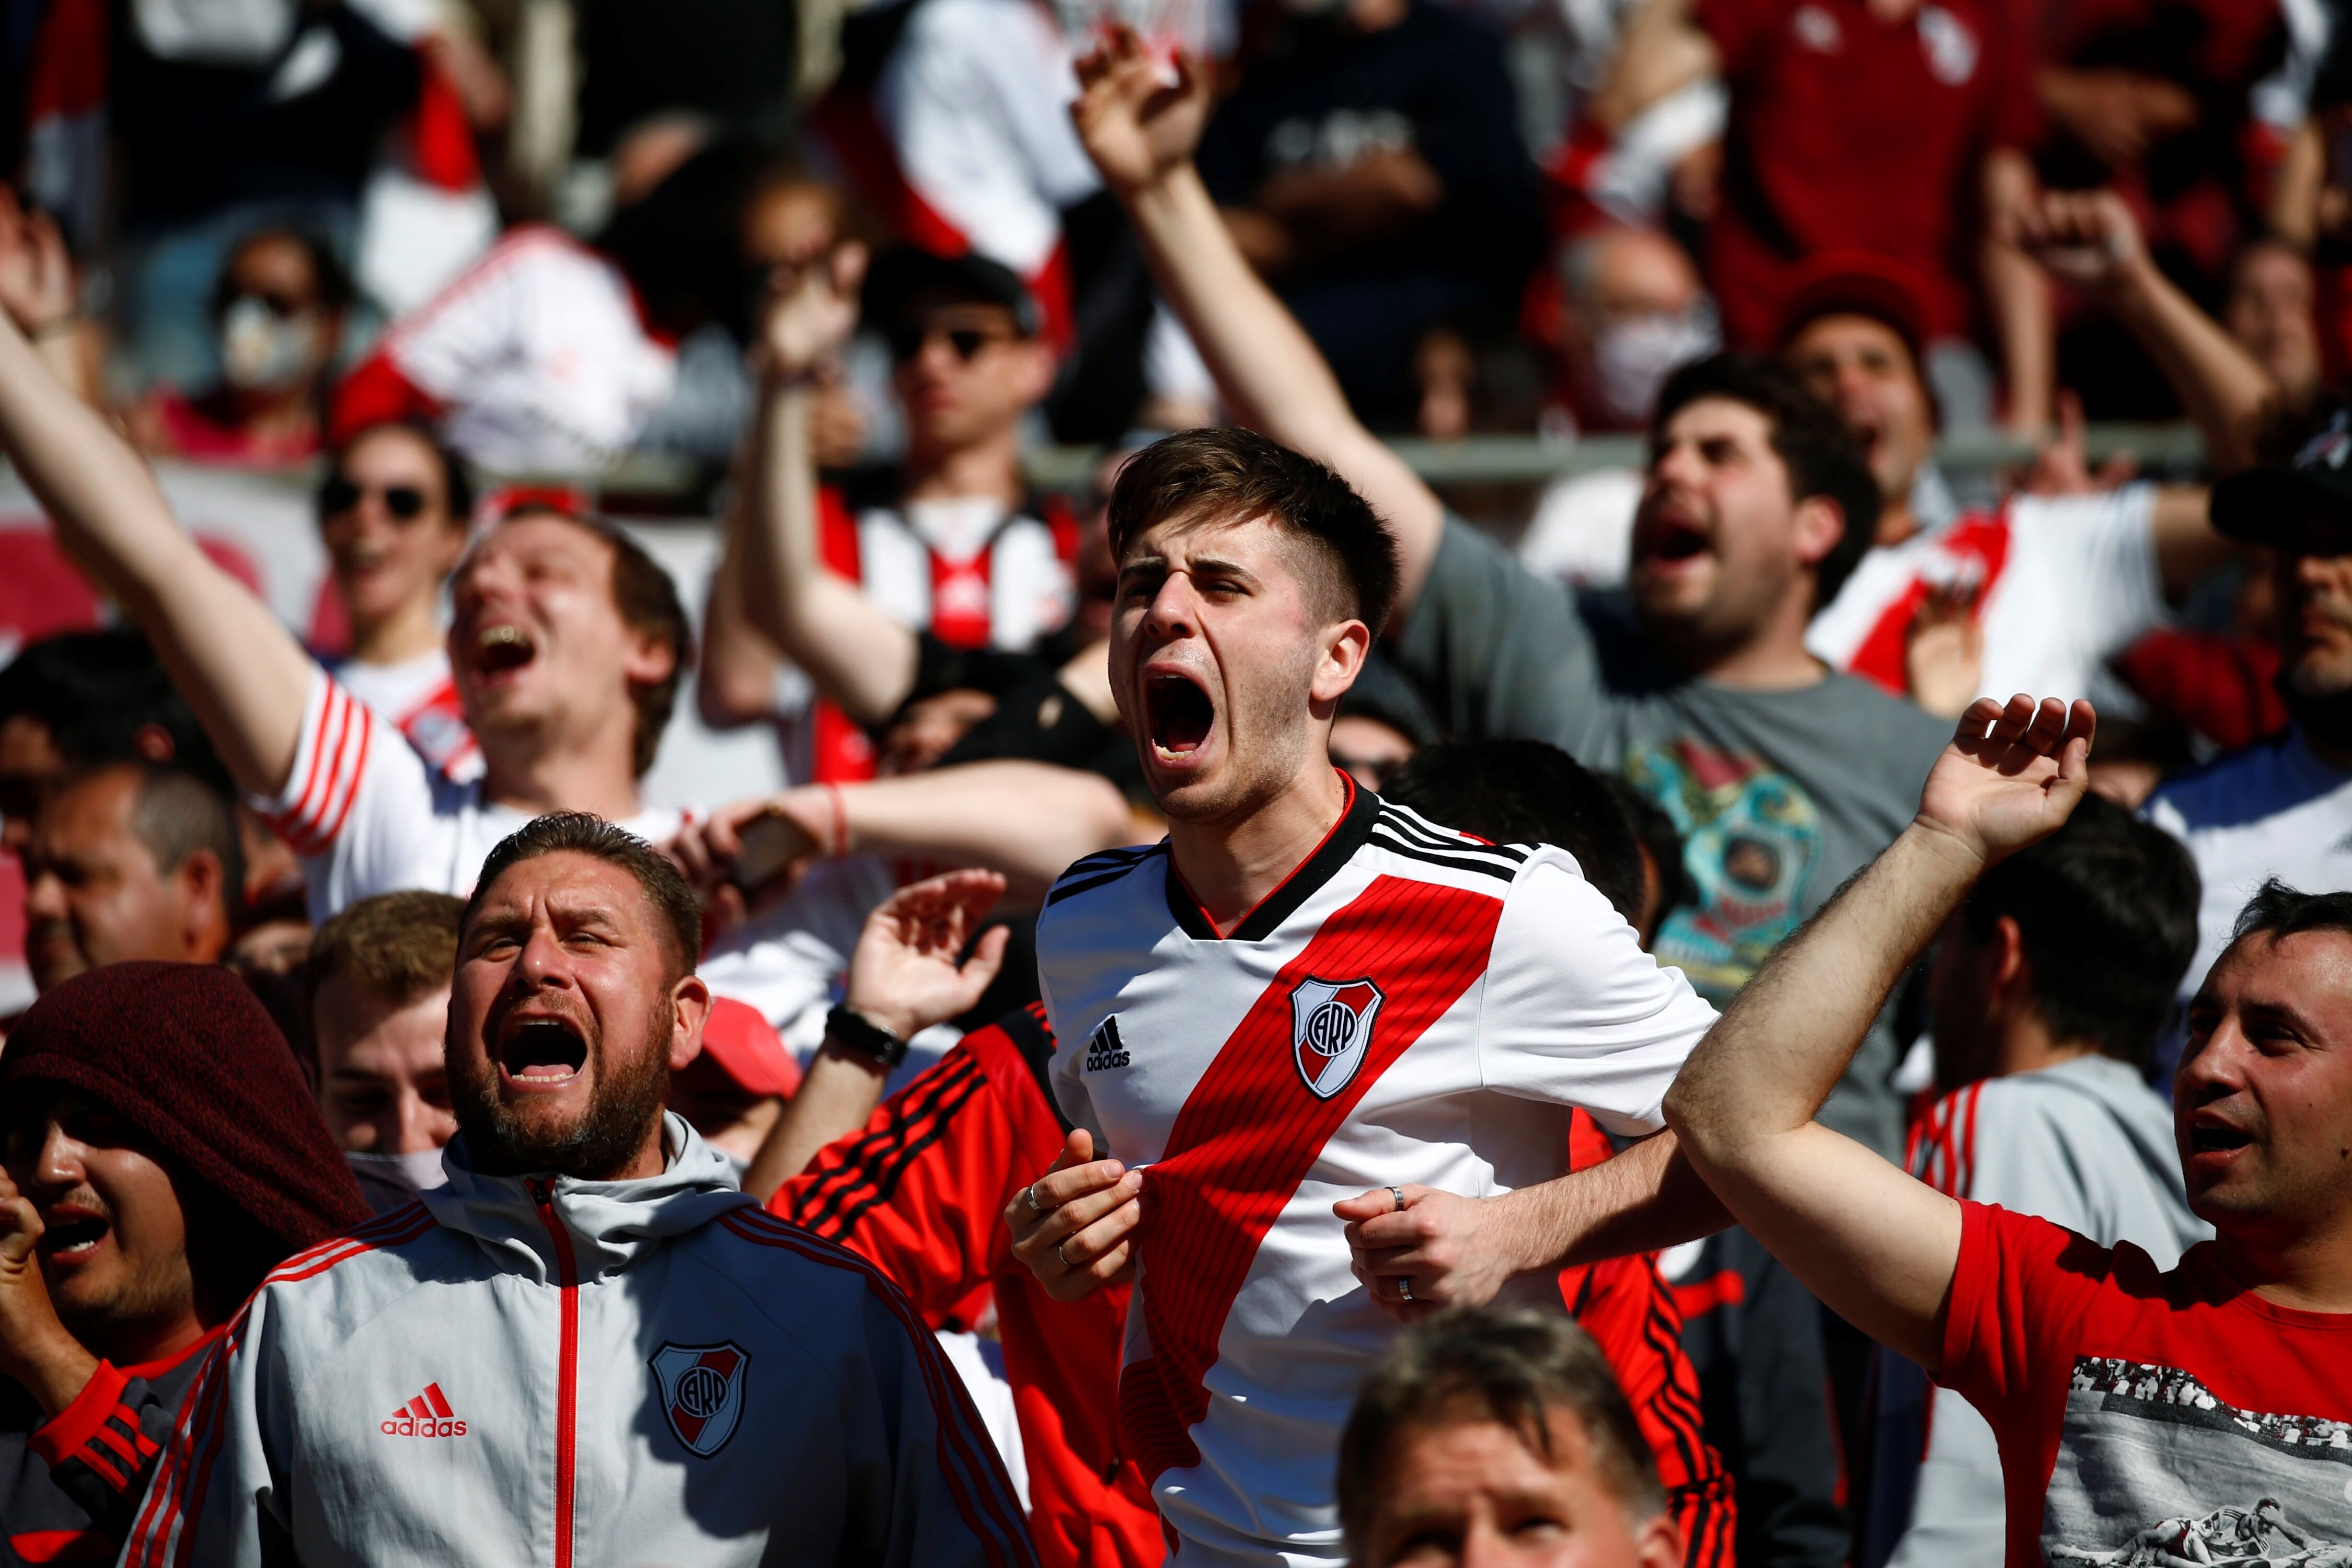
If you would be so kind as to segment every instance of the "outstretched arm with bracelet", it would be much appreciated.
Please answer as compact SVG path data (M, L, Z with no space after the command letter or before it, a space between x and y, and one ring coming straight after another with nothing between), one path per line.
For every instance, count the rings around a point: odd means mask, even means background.
M967 958L963 952L1005 888L1004 878L992 872L962 869L902 888L867 917L848 965L845 996L801 1085L745 1173L743 1189L763 1202L828 1144L864 1123L880 1100L885 1084L914 1036L974 1007L1002 966L1009 932L1001 927L983 935Z

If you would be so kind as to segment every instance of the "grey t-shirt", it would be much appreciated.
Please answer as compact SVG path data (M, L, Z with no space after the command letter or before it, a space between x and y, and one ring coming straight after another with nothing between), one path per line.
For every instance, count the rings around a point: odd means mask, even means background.
M1430 579L1391 652L1431 703L1440 726L1459 737L1527 737L1552 742L1588 766L1619 772L1667 812L1683 834L1700 903L1675 910L1658 934L1657 957L1682 969L1700 992L1720 1005L1751 975L1766 955L1912 820L1924 777L1950 734L1949 724L1859 679L1833 673L1814 685L1789 690L1743 690L1673 672L1649 650L1622 599L1584 595L1532 575L1498 544L1461 520L1449 518ZM1888 1079L1897 1063L1895 1037L1882 1016L1822 1116L1823 1122L1899 1160L1904 1114Z

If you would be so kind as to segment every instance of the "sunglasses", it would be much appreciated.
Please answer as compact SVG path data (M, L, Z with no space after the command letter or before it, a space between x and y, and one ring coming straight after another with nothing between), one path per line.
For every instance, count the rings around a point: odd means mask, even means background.
M1010 341L1011 334L976 327L937 327L926 324L909 323L894 327L888 335L889 349L895 363L903 363L912 361L933 338L944 338L961 363L970 363L991 343Z
M320 488L318 501L320 516L335 516L353 509L373 489L339 476L329 479ZM397 520L411 521L421 515L428 503L425 492L414 486L394 485L373 489L382 499L385 510Z
M314 303L311 300L268 289L250 289L239 290L225 303L231 305L243 299L254 299L265 306L273 315L281 320L292 320L309 311Z

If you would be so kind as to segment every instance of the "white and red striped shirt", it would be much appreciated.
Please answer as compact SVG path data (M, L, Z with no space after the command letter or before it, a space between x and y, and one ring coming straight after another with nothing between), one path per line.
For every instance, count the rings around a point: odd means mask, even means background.
M461 783L480 774L483 765L479 749L466 721L445 649L436 647L428 655L390 665L368 664L347 658L323 660L330 674L352 695L390 721L429 763Z
M2021 690L2072 699L2093 696L2105 662L2163 619L2165 608L2153 531L2156 487L2140 484L2086 496L2013 496L1996 511L1967 513L1900 543L1868 551L1832 603L1815 615L1805 639L1810 651L1840 670L1871 680L1897 696L1907 695L1906 656L1909 629L1932 587L1972 590L1984 640L1978 695L2002 698Z
M362 898L405 889L423 889L459 895L469 894L484 859L497 844L532 818L530 813L484 800L480 777L457 783L429 763L388 720L367 707L320 668L313 679L293 765L278 795L255 802L281 837L304 858L311 918L321 921ZM616 825L654 843L675 836L683 819L674 808L646 809Z
M1581 1107L1619 1134L1655 1131L1664 1091L1716 1016L1678 971L1658 966L1570 856L1553 847L1492 847L1349 786L1349 807L1324 844L1229 936L1220 939L1173 868L1167 845L1096 855L1073 866L1050 894L1037 928L1040 980L1057 1038L1052 1082L1063 1112L1110 1154L1144 1170L1138 1279L1118 1395L1120 1446L1150 1477L1181 1565L1337 1562L1343 1556L1333 1499L1333 1454L1369 1362L1401 1331L1357 1282L1334 1202L1381 1185L1417 1184L1479 1198L1550 1179L1569 1170L1570 1106ZM1560 1310L1557 1280L1538 1273L1507 1289L1513 1301Z
M828 487L820 492L820 537L827 567L861 585L872 602L903 625L929 633L952 647L1025 651L1068 623L1076 608L1076 522L1066 505L1051 499L1012 510L989 497L903 502L888 490L852 491ZM812 778L839 783L872 776L872 752L865 736L829 703L819 703L814 725Z

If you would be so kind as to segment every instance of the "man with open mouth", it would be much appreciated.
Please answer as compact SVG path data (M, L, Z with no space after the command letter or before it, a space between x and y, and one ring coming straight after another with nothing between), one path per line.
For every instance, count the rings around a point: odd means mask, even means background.
M446 1184L275 1271L227 1328L192 1394L195 1412L166 1450L125 1560L255 1568L264 1563L634 1565L654 1561L688 1568L869 1562L1030 1567L1035 1561L1010 1482L957 1374L895 1285L855 1256L767 1215L736 1186L730 1163L663 1105L671 1075L697 1058L711 996L694 971L699 906L679 872L642 840L583 813L539 817L492 851L461 922L445 1051L459 1134L445 1151Z
M19 1021L0 1060L0 1563L110 1562L131 1530L134 1511L205 1357L247 1294L274 1265L366 1217L366 1208L315 1109L290 1047L237 977L212 964L125 961L57 984Z
M2172 1132L2190 1209L2214 1229L2168 1270L2132 1241L2107 1247L2049 1220L1943 1194L1813 1120L1885 996L1943 925L2006 860L2061 828L2084 795L2095 719L2089 704L2021 696L1973 703L1925 786L1916 821L1765 968L1693 1055L1665 1104L1690 1159L1741 1222L1831 1308L1971 1404L1995 1433L2006 1499L2005 1563L2260 1562L2284 1543L2299 1562L2337 1561L2352 1544L2352 1501L2343 1445L2352 1422L2352 894L2298 892L2274 881L2256 892L2189 1007L2189 1041L2172 1083Z
M1681 975L1642 952L1636 933L1560 848L1490 844L1381 802L1330 763L1329 730L1398 594L1397 542L1376 510L1333 468L1246 429L1172 435L1134 456L1113 486L1108 527L1118 574L1109 652L1110 685L1170 834L1160 844L1079 860L1050 893L1037 927L1039 977L1056 1039L1050 1084L1071 1131L1060 1156L1006 1205L1015 1255L1058 1300L1133 1279L1118 1410L1120 1448L1150 1479L1179 1563L1327 1563L1344 1558L1330 1460L1360 1377L1402 1326L1444 1306L1504 1300L1561 1312L1560 1266L1685 1238L1654 1223L1670 1210L1688 1224L1711 1205L1660 1197L1689 1187L1664 1139L1569 1174L1565 1107L1633 1140L1658 1130L1657 1101L1713 1013ZM1155 181L1140 105L1177 95L1194 117L1205 107L1198 75L1171 96L1131 37L1086 61L1077 124L1107 181L1149 230L1173 208L1187 228L1223 234L1196 174ZM1268 359L1321 370L1304 337L1223 237L1198 289L1249 291L1266 306L1252 321Z

